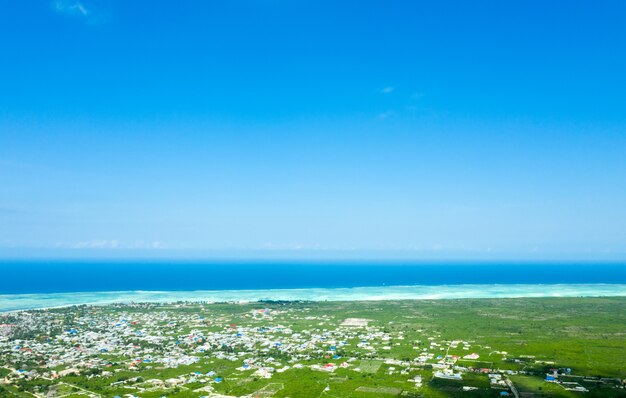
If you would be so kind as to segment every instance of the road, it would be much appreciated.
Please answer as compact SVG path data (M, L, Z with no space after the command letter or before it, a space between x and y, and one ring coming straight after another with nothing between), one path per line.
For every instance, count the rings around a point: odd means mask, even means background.
M520 396L516 388L511 380L507 377L506 380L507 385L508 385L512 392L515 397L516 398L520 398Z

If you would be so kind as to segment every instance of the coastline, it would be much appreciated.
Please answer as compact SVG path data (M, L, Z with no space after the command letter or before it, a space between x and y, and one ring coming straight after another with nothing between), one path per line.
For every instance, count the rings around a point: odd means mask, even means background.
M340 288L361 287L366 286L434 285L550 284L626 284L626 263L517 263L495 262L466 263L454 262L438 263L358 262L299 262L295 261L255 262L251 261L233 262L222 261L186 262L129 261L88 261L4 262L0 259L0 273L4 279L0 284L0 294L97 292L114 291L207 291L285 289ZM26 277L27 283L15 283Z
M463 284L461 285L435 285L375 286L336 288L299 288L277 289L223 290L153 291L136 290L131 291L7 294L0 294L0 313L27 310L66 307L76 305L103 305L134 302L156 302L161 303L181 301L212 302L253 302L266 300L279 301L372 301L395 300L436 300L492 298L583 297L595 297L626 296L626 284Z

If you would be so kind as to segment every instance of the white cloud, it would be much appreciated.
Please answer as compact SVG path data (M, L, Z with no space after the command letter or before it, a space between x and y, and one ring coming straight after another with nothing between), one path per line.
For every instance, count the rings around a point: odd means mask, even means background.
M146 241L140 240L128 245L124 246L124 248L135 249L163 249L167 247L161 242L159 241Z
M383 94L389 94L393 92L394 91L394 87L390 86L387 86L380 90L380 93Z
M91 240L72 242L60 242L56 244L57 248L78 249L105 249L109 250L120 249L126 249L130 250L137 249L142 249L146 250L153 249L163 249L167 247L161 241L136 241L133 243L126 243L122 242L117 239L93 239Z
M280 244L272 243L265 243L259 250L284 250L289 251L296 250L294 251L303 250L328 250L328 248L320 245L317 243L312 244L294 243L284 243Z
M388 111L381 113L378 115L378 119L386 119L393 115L395 113L392 111Z
M92 239L94 240L83 241L67 244L62 244L59 246L72 248L77 249L114 249L119 247L119 240L114 240Z
M54 10L60 14L70 17L80 19L91 25L98 25L103 23L107 20L107 15L102 8L98 8L92 3L86 0L53 0L51 5Z
M80 1L76 0L54 0L52 3L53 8L57 11L68 15L87 16L91 13Z

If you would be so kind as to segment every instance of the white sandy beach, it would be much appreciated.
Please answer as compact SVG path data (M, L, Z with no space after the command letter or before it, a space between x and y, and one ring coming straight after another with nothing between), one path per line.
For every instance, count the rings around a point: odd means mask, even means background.
M147 302L197 301L220 302L247 302L263 300L345 301L380 300L437 299L490 298L555 297L577 297L626 296L626 284L493 284L485 285L470 284L464 285L355 287L351 288L318 288L296 289L185 291L130 291L22 294L8 294L0 295L0 312L85 304L102 305L113 303Z

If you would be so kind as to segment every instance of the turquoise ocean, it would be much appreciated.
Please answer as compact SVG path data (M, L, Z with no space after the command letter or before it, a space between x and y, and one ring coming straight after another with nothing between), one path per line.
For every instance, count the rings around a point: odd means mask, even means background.
M258 261L120 261L6 261L0 261L0 311L8 311L79 304L103 304L115 302L160 302L184 300L201 301L318 300L442 299L495 297L594 296L626 296L626 263L528 263L494 262L423 263L395 261L391 262L328 261L320 262Z

